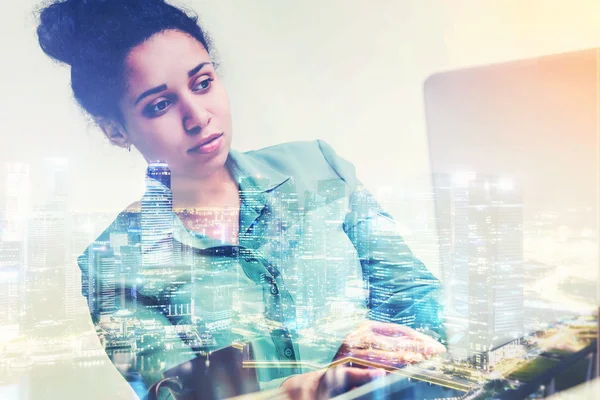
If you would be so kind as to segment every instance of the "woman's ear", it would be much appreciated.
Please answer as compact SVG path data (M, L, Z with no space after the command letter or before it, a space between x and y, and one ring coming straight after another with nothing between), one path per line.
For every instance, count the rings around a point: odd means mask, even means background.
M96 118L96 122L105 135L109 140L113 144L120 147L125 148L131 145L129 140L129 136L126 131L121 124L113 119L101 117Z

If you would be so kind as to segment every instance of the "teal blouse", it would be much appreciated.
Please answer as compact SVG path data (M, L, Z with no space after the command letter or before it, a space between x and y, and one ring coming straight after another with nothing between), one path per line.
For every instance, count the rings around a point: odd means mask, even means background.
M129 363L120 362L120 371L139 392L140 383L132 384L132 376L142 377L143 389L160 378L160 372L195 357L197 346L215 349L237 343L252 342L255 360L269 367L258 369L262 389L276 386L287 376L324 367L332 360L345 336L363 320L368 319L404 324L441 338L440 283L413 255L397 231L394 221L378 204L357 178L352 164L337 155L325 141L292 142L243 153L231 149L226 164L238 182L241 201L239 220L239 243L235 245L187 230L173 212L174 266L167 268L144 269L140 264L139 213L123 212L78 260L82 273L82 291L88 301L92 317L107 344L107 352L116 343L129 342L132 346ZM98 257L97 245L111 246L111 236L129 232L127 245ZM139 354L163 354L155 368L139 364Z

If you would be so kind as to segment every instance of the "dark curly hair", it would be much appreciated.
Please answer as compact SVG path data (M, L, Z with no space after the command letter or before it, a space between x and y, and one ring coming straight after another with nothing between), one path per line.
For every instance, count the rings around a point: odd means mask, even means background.
M52 58L71 66L71 84L76 100L92 117L107 117L123 121L117 103L125 90L124 73L124 61L131 50L157 33L170 29L178 30L190 35L199 41L210 54L211 50L210 39L198 24L198 16L190 14L161 0L58 0L40 10L37 32L39 43L43 51Z

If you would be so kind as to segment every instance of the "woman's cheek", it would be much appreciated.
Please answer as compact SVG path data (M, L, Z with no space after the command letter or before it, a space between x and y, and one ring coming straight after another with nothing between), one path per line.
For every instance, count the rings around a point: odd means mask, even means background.
M156 121L148 129L148 138L150 146L156 150L161 152L165 150L165 147L169 147L170 142L173 142L176 138L176 132L178 132L177 128L174 123L165 118L164 120Z

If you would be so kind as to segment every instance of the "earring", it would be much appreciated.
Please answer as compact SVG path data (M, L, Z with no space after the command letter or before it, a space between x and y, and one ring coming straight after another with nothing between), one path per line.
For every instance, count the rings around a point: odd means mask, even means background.
M129 144L128 147L128 151L131 152L131 144Z

